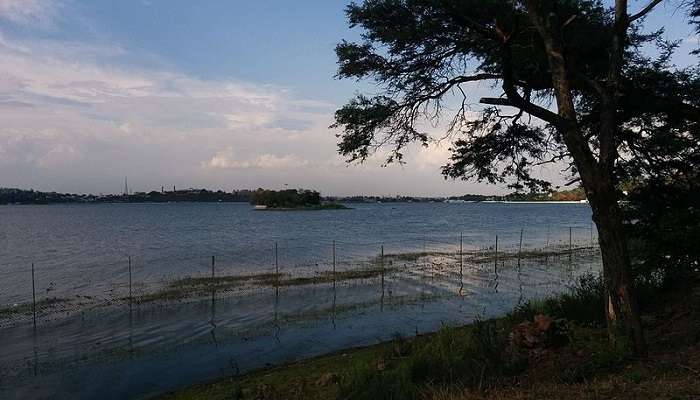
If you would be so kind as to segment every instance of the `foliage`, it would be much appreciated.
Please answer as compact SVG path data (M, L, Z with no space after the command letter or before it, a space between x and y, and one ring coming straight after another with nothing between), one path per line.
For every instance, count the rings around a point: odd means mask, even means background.
M296 208L317 206L321 204L321 200L320 193L316 191L299 189L292 189L276 191L270 190L259 189L251 194L250 203L256 205L264 205L271 208Z
M511 357L505 350L507 343L507 327L499 325L498 321L482 321L477 319L470 329L464 329L444 327L430 338L407 345L405 340L398 337L388 344L389 350L385 350L379 363L386 366L378 369L376 364L365 364L357 367L342 383L339 398L354 399L415 399L429 385L462 385L482 389L496 384L500 379L519 373L526 366L521 360Z
M625 111L616 116L621 130L613 145L620 150L612 153L599 135L607 99L603 96L613 63L606 46L613 46L616 35L614 10L595 0L572 0L552 2L503 0L484 2L480 0L441 1L437 0L370 0L348 6L347 15L351 26L363 28L363 43L341 42L336 49L339 62L338 78L371 79L382 89L376 97L359 96L337 111L335 127L343 128L337 148L351 161L363 161L382 145L390 148L387 162L403 162L403 149L413 141L426 145L432 140L427 128L446 118L448 134L455 138L450 161L442 168L446 177L502 183L509 179L513 188L548 188L548 183L531 175L532 167L543 163L566 161L575 176L580 166L574 164L559 116L549 111L555 83L546 38L538 32L540 23L561 35L561 44L578 114L576 124L587 146L601 159L613 155L631 162L634 158L653 159L659 140L684 142L689 120L696 123L699 101L697 69L679 68L669 62L677 44L663 39L663 31L643 33L640 14L632 23L625 39L618 102ZM474 83L484 81L501 87L502 95L496 98L481 98L486 107L475 108L469 95ZM649 46L657 46L659 56L652 58L644 53ZM516 107L516 113L504 114L502 106ZM696 0L693 9L697 18L700 7ZM538 15L546 15L547 21L538 21ZM532 122L533 116L546 123Z
M633 269L639 285L667 286L682 283L692 274L696 274L700 266L700 199L700 174L696 171L683 179L669 180L648 180L631 189L625 207L628 231L631 238L634 258Z
M604 296L604 286L602 278L587 274L580 277L577 283L568 289L569 291L558 296L539 300L531 300L520 306L509 316L513 321L524 320L531 320L536 314L543 314L558 318L566 319L583 325L600 326L605 324L604 314L600 311L605 307Z

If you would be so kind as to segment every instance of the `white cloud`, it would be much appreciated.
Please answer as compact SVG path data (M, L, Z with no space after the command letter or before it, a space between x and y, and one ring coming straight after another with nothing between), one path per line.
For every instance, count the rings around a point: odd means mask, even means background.
M431 144L427 147L420 147L420 148L413 157L418 167L422 169L427 169L436 171L448 161L451 154L446 142L439 144Z
M310 98L301 98L285 87L227 79L216 80L195 77L167 68L136 68L127 63L134 55L120 44L39 39L17 39L0 30L0 184L80 192L119 192L125 175L138 191L166 185L234 188L269 187L282 183L318 189L328 193L349 194L362 192L431 194L459 190L439 177L436 167L442 163L445 149L417 150L407 157L408 167L378 169L380 161L349 167L337 156L336 137L328 130L336 105ZM55 8L40 8L49 1L32 0L0 1L0 18L19 23L30 21L51 21L57 17ZM18 4L29 6L19 11Z
M202 166L206 168L235 169L247 169L251 168L266 169L273 169L296 168L302 167L310 165L310 162L294 154L288 154L280 156L273 154L262 154L255 157L242 160L237 159L231 146L215 153L213 157L207 162L203 162Z
M62 6L62 2L58 0L0 0L0 18L8 20L18 24L26 25L41 26L48 26L52 24Z
M684 39L683 38L683 43L688 45L692 45L695 46L700 45L700 35L689 35L689 36Z
M73 162L79 159L82 155L72 146L67 144L61 143L49 150L36 161L38 165L43 168L50 168Z
M201 158L194 149L211 147L244 146L257 151L260 156L238 163L212 158L212 167L267 168L289 168L306 164L303 158L281 151L288 135L301 135L297 130L284 126L291 121L302 121L297 125L324 128L328 125L326 112L310 111L303 107L321 107L322 103L295 98L286 89L270 85L247 83L233 80L217 81L192 78L181 73L164 70L144 69L136 70L97 62L106 55L117 56L123 51L119 46L67 43L57 42L48 47L41 41L15 41L0 33L0 69L4 72L0 79L0 117L4 121L0 131L1 162L48 168L91 162L106 166L123 164L123 159L115 158L114 149L123 149L136 155L149 148L149 163L156 164L173 153L185 153L178 166L182 170L194 171L199 168ZM25 157L10 156L13 152Z

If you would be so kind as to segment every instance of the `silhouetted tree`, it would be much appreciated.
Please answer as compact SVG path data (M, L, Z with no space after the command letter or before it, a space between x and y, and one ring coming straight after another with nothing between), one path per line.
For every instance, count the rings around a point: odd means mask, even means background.
M361 94L337 111L335 127L344 129L339 136L339 152L351 161L362 162L380 147L389 148L387 163L403 161L403 149L413 141L427 146L433 139L425 128L446 121L446 133L453 138L452 157L442 170L446 177L503 183L515 188L543 189L551 184L531 175L533 166L553 162L568 164L573 180L580 180L589 200L599 233L606 290L606 313L611 341L625 334L636 352L645 353L645 342L630 275L630 260L620 207L618 184L622 177L636 171L657 175L659 167L674 174L674 160L685 155L656 154L654 148L669 143L694 142L697 150L700 89L697 69L675 67L669 62L678 43L663 39L663 31L643 32L643 21L662 1L654 0L632 12L626 0L617 0L610 6L596 0L368 0L347 7L350 26L363 28L362 43L341 42L336 48L340 78L371 79L379 86L381 94L370 97ZM478 109L469 91L479 82L488 82L497 96L480 98ZM698 0L684 5L698 13ZM643 51L655 45L656 51Z

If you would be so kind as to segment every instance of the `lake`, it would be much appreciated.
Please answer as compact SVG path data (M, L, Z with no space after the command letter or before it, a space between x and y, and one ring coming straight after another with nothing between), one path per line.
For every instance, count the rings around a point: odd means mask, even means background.
M433 331L444 325L467 324L475 318L501 315L527 299L560 292L581 274L599 271L600 263L588 204L422 203L350 204L351 210L305 211L254 211L249 205L234 203L175 203L171 204L101 204L30 206L0 206L0 363L0 398L107 398L146 397L219 377L388 339L396 333L407 336ZM32 263L35 271L35 288L39 309L35 331L29 305L32 300ZM225 281L205 281L213 275Z

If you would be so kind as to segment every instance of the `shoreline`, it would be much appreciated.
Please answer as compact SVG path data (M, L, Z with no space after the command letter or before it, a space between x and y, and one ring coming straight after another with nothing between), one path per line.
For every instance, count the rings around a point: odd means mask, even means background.
M145 205L172 204L250 204L246 201L166 201L118 202L62 202L40 203L0 203L0 207L5 206L40 206L63 205ZM348 202L340 204L473 204L484 203L493 204L497 203L510 204L574 204L589 205L589 202L575 201L517 201L486 200L482 201L444 201L440 202L432 201L398 201L384 202L380 201L374 202ZM335 208L270 208L265 210L276 210L287 211L337 209ZM355 208L346 206L338 209L353 209Z
M677 336L696 336L700 314L694 306L700 299L700 281L691 282L682 291L659 291L657 302L647 304L642 311L647 319L647 334L664 344L652 347L648 358L635 357L630 351L610 344L605 322L597 307L604 303L600 281L581 281L571 292L525 303L498 317L482 320L477 317L473 322L456 327L444 327L434 332L393 338L372 345L353 347L314 357L269 366L192 385L150 397L154 400L295 399L390 399L463 400L532 400L546 398L598 399L603 398L692 398L696 393L699 364L697 341L677 341ZM669 330L667 320L669 313L676 317L675 329Z

